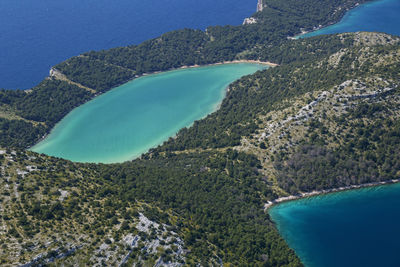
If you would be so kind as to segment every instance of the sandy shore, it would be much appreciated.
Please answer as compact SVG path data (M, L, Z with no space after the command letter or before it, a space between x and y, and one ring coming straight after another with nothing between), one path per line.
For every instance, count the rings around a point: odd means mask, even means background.
M266 61L252 60L235 60L231 61L226 61L215 63L208 64L202 65L196 65L198 64L187 66L183 66L177 69L183 69L200 67L213 66L227 64L232 64L247 63L265 65L267 65L271 67L275 67L279 65L279 64L274 63Z
M349 190L369 187L383 185L388 184L392 184L400 182L400 179L394 179L392 180L385 181L379 182L374 182L357 185L353 185L342 187L330 189L322 190L316 190L311 192L301 193L300 193L296 195L292 195L285 197L281 197L272 201L268 201L264 206L264 210L267 211L267 209L271 207L272 205L284 202L303 198L324 194Z
M213 66L227 64L232 64L247 63L256 64L267 65L271 67L275 67L279 65L279 64L274 63L266 61L252 60L234 60L232 61L226 61L208 64L200 65L197 64L193 65L186 65L176 68L172 68L167 70L159 71L144 73L140 75L136 75L135 78L138 78L142 76L147 76L149 75L161 73L171 71L182 69L194 68L201 67Z
M246 63L259 64L263 65L267 65L273 67L279 66L278 65L278 64L266 61L252 60L236 60L232 61L226 61L212 64L204 65L205 66L220 65L225 64L229 64ZM199 65L196 66L199 67Z

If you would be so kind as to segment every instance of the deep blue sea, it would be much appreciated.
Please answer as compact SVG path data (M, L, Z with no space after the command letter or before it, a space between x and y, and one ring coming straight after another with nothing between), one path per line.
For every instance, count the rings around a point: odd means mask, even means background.
M359 6L347 12L340 22L338 23L304 35L299 37L302 38L325 34L362 31L379 32L384 32L396 35L400 35L400 0L379 0L371 2Z
M240 25L244 18L249 16L255 12L257 0L127 0L0 0L0 88L15 89L15 88L26 89L38 84L48 74L50 67L71 57L90 50L97 50L139 43L171 30L186 28L204 29L211 25Z
M399 225L400 217L400 184L367 188L336 193L314 197L283 203L272 207L269 213L276 223L281 234L307 267L359 267L391 267L400 266L400 229Z

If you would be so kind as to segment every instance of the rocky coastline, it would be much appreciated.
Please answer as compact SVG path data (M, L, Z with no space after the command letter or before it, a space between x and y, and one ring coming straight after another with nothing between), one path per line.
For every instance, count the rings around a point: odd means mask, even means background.
M268 201L264 206L264 210L266 211L272 206L279 203L310 197L319 195L326 194L343 191L364 188L368 187L379 186L388 184L392 184L400 182L400 179L394 179L385 181L378 182L374 182L357 185L351 185L343 187L329 189L321 190L317 190L309 192L300 193L295 195L285 196L287 197L281 197L271 201Z

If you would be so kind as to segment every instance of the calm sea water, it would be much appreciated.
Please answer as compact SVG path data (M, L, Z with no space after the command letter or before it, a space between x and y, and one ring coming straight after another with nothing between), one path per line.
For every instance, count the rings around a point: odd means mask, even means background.
M283 203L272 207L269 213L277 225L280 232L288 243L296 252L307 267L368 266L380 267L399 266L400 236L399 222L400 218L400 184L395 184L336 193Z
M361 5L347 12L340 22L322 29L300 36L302 38L325 34L362 31L379 32L383 32L396 35L400 35L400 0L380 0Z
M252 64L227 64L221 65L194 68L172 71L143 77L136 79L106 93L75 109L70 113L55 127L47 138L32 148L33 151L81 162L101 162L105 163L120 162L135 158L149 149L161 143L177 133L179 129L190 125L195 121L216 110L225 95L225 88L232 82L242 76L253 73L267 67L262 65Z
M185 28L203 29L211 25L240 25L244 18L255 12L257 0L150 0L30 0L0 0L0 88L13 89L17 88L26 89L35 85L48 75L50 67L71 57L90 50L96 50L139 43L171 30Z
M399 260L400 242L400 230L398 222L400 218L400 184L396 184L337 193L293 201L273 206L269 212L272 218L276 223L281 234L307 267L366 266L400 266ZM362 5L348 12L339 23L301 36L302 38L325 34L361 31L371 31L384 32L400 36L400 0L381 0Z

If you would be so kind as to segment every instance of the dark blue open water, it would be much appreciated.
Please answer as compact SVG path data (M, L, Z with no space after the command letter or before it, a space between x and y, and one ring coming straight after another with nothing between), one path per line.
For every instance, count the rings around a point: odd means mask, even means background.
M50 67L68 58L90 50L96 50L139 43L171 30L186 28L204 29L211 25L238 25L242 23L243 19L255 12L257 0L112 0L0 0L0 88L12 89L17 88L27 89L35 85L48 75Z
M345 267L368 266L375 267L400 266L400 184L367 188L336 193L283 203L272 207L269 212L272 218L276 223L281 234L307 267L333 267L340 266Z

